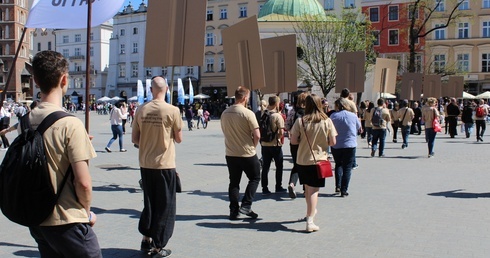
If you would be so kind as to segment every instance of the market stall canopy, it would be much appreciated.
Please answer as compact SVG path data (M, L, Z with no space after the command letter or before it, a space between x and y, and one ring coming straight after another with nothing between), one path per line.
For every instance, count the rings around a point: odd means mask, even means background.
M480 94L476 96L476 98L483 99L490 99L490 91L486 91L486 92Z

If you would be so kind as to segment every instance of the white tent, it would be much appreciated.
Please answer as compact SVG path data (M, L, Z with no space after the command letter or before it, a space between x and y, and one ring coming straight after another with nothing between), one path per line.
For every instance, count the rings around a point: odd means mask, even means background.
M98 99L97 98L97 102L106 102L111 101L111 98L107 97L108 96L104 96L102 97Z
M480 94L476 96L476 98L483 99L490 99L490 91L486 91L486 92Z
M466 92L463 92L463 99L475 99L475 96Z
M390 99L396 98L396 96L392 94L388 93L381 93L381 97L383 98Z

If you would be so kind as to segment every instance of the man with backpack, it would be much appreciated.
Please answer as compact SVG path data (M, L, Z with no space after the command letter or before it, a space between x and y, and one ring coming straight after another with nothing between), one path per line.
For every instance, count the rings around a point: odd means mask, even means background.
M284 192L287 190L282 187L283 165L283 156L281 139L284 132L284 120L279 111L280 98L276 96L269 97L267 110L265 110L260 119L259 125L261 137L260 142L262 147L261 150L263 161L261 180L262 190L263 194L270 194L271 192L268 188L268 175L272 159L274 159L276 170L275 181L276 179L275 192Z
M76 117L70 116L58 120L44 131L43 136L47 162L53 186L56 191L61 191L53 212L47 219L38 226L29 227L31 234L37 243L41 257L102 257L97 238L92 228L97 219L95 214L90 210L92 195L92 184L88 161L97 156L82 122ZM32 65L34 81L41 89L41 103L28 115L32 127L36 129L47 116L56 111L62 111L62 99L66 94L69 83L69 63L60 53L52 51L41 51L33 58ZM63 188L59 187L71 165L73 172Z
M483 143L483 138L482 138L486 129L486 118L488 114L488 109L485 107L483 98L478 101L478 105L475 110L475 116L476 132L477 142L482 141Z
M371 118L372 128L372 136L373 134L372 142L372 146L371 157L374 157L377 149L379 139L379 157L384 157L384 149L386 134L387 125L391 120L389 110L385 106L385 101L382 97L377 100L377 107L372 110L373 113Z

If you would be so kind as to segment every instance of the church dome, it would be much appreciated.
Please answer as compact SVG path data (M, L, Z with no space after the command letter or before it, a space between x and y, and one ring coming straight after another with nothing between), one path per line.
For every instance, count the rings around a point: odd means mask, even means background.
M326 17L324 9L320 3L316 0L268 0L261 9L258 16L258 21L267 21L290 20L295 20L301 17L306 16L319 16Z

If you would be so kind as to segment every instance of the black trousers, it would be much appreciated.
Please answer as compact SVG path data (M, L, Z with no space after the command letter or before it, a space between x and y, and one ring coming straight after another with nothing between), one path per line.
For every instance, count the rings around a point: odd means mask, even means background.
M140 233L148 237L152 238L157 248L162 248L166 246L173 233L176 216L176 169L153 169L141 168L141 175L144 192L144 208L141 214L138 228Z
M251 157L237 157L225 156L229 173L229 178L230 182L228 190L229 197L230 203L229 207L231 212L236 212L239 208L239 197L240 183L243 171L249 180L242 201L241 207L250 210L260 179L260 164L258 159L256 155L255 155Z
M300 145L296 145L290 144L290 150L292 158L293 163L293 167L291 170L290 175L289 184L293 183L296 186L298 179L298 170L296 162L299 146Z
M450 116L445 119L447 119L449 128L448 129L450 136L453 137L456 135L457 135L457 117L453 116Z

